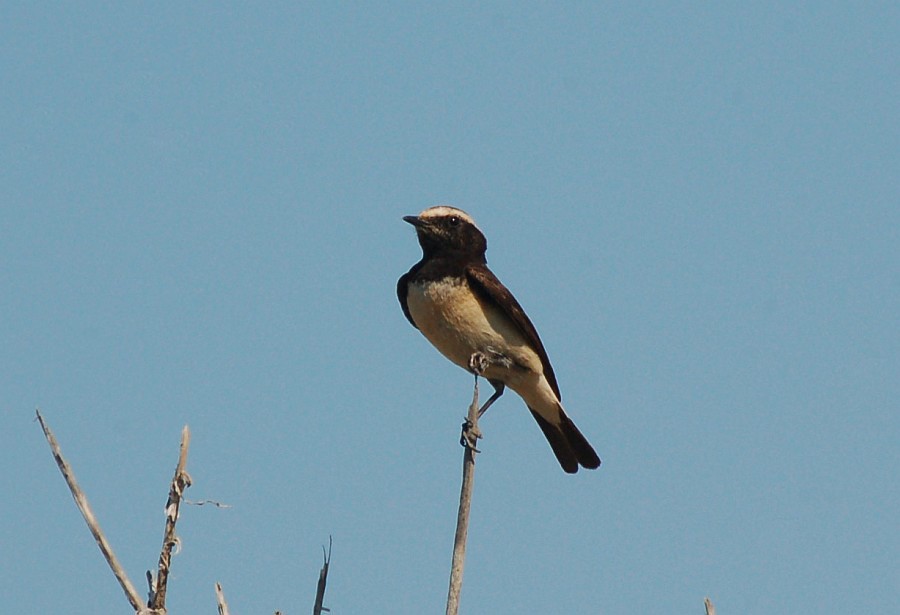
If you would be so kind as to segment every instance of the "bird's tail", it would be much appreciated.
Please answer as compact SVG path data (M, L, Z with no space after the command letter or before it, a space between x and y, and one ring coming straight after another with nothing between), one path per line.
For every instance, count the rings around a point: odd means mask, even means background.
M529 406L529 409L543 432L564 471L568 473L574 473L578 471L579 465L588 469L595 469L600 466L601 460L591 445L578 429L562 408L558 406L558 423L550 422Z

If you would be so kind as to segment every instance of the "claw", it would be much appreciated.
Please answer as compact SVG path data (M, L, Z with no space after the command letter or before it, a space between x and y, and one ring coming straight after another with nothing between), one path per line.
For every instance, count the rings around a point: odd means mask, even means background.
M489 361L486 355L477 351L470 356L469 363L469 369L477 376L482 375L489 365Z
M460 441L460 443L463 447L471 450L476 453L480 452L476 447L478 439L482 439L482 434L479 428L473 422L468 419L466 419L462 426Z

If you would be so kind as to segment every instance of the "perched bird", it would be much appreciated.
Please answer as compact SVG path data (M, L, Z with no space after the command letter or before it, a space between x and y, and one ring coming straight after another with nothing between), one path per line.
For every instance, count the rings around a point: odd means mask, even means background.
M547 354L535 328L513 295L486 266L487 240L470 216L462 210L446 206L436 206L402 219L415 227L424 257L398 280L397 295L406 318L450 361L469 371L473 354L479 353L488 361L483 374L496 391L482 408L481 413L502 395L507 385L523 399L543 432L564 471L575 474L580 466L591 469L598 468L601 462L597 454L563 409L558 385Z

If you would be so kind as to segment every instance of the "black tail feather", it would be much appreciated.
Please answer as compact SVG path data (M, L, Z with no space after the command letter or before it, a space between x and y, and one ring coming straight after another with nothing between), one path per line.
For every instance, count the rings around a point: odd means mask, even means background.
M544 434L564 471L568 473L577 473L579 465L589 469L596 469L602 462L590 444L567 415L560 409L560 421L559 425L552 424L532 409L529 409Z

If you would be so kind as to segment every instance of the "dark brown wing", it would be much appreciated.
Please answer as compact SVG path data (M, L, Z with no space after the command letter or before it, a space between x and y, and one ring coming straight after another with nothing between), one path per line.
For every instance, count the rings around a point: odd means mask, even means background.
M408 284L419 265L418 264L400 278L397 284L397 295L403 312L408 321L416 328L418 328L412 317L408 307L407 297L408 293Z
M537 353L540 358L545 376L558 399L561 400L559 389L550 361L537 332L534 326L510 291L504 286L485 264L478 263L466 266L466 276L473 290L484 300L489 302L506 314L516 325Z

